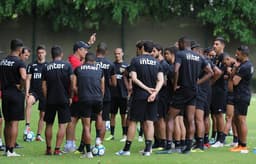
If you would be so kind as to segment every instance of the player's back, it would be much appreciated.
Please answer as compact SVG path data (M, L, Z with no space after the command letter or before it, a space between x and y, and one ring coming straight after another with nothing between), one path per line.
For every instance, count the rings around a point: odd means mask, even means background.
M183 50L178 52L176 56L176 62L178 62L182 65L180 65L179 74L178 85L184 87L189 88L195 90L197 89L197 81L204 65L202 64L206 64L203 61L202 57L190 50Z

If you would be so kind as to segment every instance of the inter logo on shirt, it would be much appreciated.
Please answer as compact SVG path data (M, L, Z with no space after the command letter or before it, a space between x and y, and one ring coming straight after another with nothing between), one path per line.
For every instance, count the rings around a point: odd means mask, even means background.
M200 57L191 53L186 53L186 59L188 60L199 61L200 59Z
M157 61L146 58L141 58L140 60L140 64L145 65L156 65L156 62Z
M98 67L87 65L83 65L82 67L81 65L81 70L98 70Z
M5 66L7 66L12 67L15 62L14 61L10 61L5 59L1 61L0 64L0 65Z
M105 69L109 69L110 68L110 64L106 64L102 62L97 62L96 65L98 68Z
M51 63L53 64L49 64L47 67L47 71L48 71L56 69L63 69L64 68L64 64L63 64Z

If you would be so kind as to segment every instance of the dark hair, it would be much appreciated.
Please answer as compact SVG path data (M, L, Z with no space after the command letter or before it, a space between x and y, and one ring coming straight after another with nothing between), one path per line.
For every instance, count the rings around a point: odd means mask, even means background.
M197 41L193 40L191 42L191 49L198 48L200 47L200 45Z
M154 43L151 41L147 41L149 40L143 42L144 51L150 53L151 53L154 47Z
M190 46L191 48L191 42L189 38L185 36L184 36L180 38L179 38L178 42L181 43L182 43L186 46Z
M176 54L178 50L179 49L175 46L173 46L171 47L165 48L164 51L168 51L173 54Z
M208 47L204 49L204 53L208 54L210 52L213 50L212 47Z
M85 62L90 61L92 62L96 60L96 57L94 53L90 52L88 52L85 57Z
M249 56L250 51L248 46L244 45L242 45L236 49L241 52L243 54L247 56Z
M225 52L224 51L223 58L231 57L231 55L229 53Z
M159 43L155 43L154 45L154 49L155 47L159 52L161 50L163 53L163 48Z
M142 40L140 40L136 42L136 48L141 49L143 46L144 41Z
M23 41L19 39L13 39L12 41L11 39L10 47L11 51L15 51L22 47L23 47Z
M51 54L53 59L57 57L61 56L62 52L63 54L62 48L58 45L54 45L51 49Z
M214 41L218 41L223 44L225 44L225 39L223 37L219 36L217 37L216 37Z
M26 50L27 51L30 53L31 53L31 49L27 47L23 47L21 53L24 54Z
M104 42L102 42L98 44L97 47L97 51L96 52L104 55L106 53L107 49L107 44Z
M46 50L46 46L44 45L38 45L36 51L41 50Z

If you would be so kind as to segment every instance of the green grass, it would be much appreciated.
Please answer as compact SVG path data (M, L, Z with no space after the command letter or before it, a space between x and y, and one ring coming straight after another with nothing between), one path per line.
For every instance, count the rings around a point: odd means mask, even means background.
M255 161L256 154L253 154L252 151L253 147L256 146L256 128L255 124L256 108L256 97L254 96L251 103L248 114L248 127L249 131L248 136L248 145L251 152L247 154L233 153L229 152L227 147L216 149L212 148L203 153L191 153L188 155L177 154L165 155L158 155L154 154L149 157L144 157L139 154L139 150L144 149L144 144L138 142L136 138L132 144L131 153L132 153L130 157L120 157L115 155L114 153L122 148L124 144L119 142L121 135L120 119L118 116L118 122L116 130L116 140L112 141L105 141L104 144L106 148L105 156L101 157L96 157L92 160L86 159L79 159L80 155L70 154L66 154L62 156L44 156L45 148L45 143L36 142L28 143L23 141L22 137L24 126L24 121L20 122L18 142L26 148L21 149L17 149L16 152L20 153L25 155L23 157L9 158L0 155L0 163L5 164L9 163L24 164L59 163L64 164L77 163L108 164L143 163L149 164L162 163L187 163L191 164L208 163L216 164L225 163L256 163ZM31 122L32 131L36 132L36 129L38 117L38 112L37 107L35 104L32 114L32 124ZM77 142L77 146L79 143L81 132L81 126L79 121L76 132ZM228 141L232 141L232 137L228 137ZM55 125L55 131L57 128L56 123ZM56 130L53 135L56 136ZM96 136L93 134L93 138ZM109 135L109 132L106 134Z

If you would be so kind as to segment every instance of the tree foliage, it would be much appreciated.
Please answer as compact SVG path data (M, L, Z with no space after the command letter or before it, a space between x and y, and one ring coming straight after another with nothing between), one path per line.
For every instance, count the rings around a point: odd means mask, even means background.
M54 29L58 30L64 27L68 27L74 29L81 30L85 28L100 28L100 25L114 22L121 24L124 19L131 23L133 23L140 18L144 16L152 17L156 20L163 21L174 16L189 16L199 20L206 25L212 27L214 36L221 35L228 39L232 36L233 37L247 43L256 43L254 30L256 26L256 10L254 10L254 6L256 6L256 1L248 0L210 0L206 1L196 0L162 0L158 1L154 0L2 0L0 3L0 22L7 19L18 19L23 16L26 15L41 17L47 17L52 24Z

